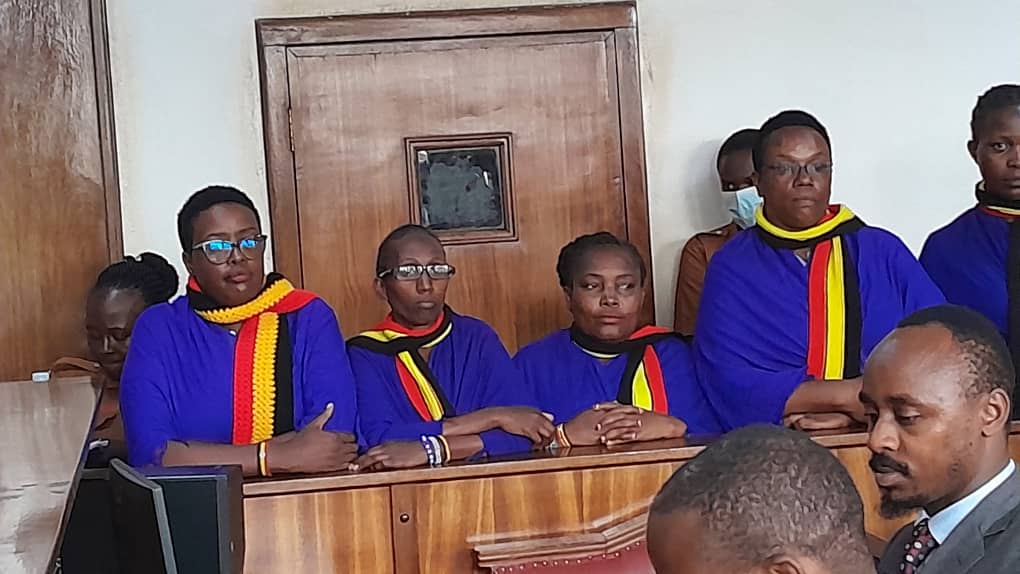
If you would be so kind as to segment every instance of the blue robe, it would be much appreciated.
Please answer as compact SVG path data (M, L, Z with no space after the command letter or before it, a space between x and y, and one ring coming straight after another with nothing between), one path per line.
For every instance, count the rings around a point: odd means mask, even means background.
M458 416L488 407L505 406L535 406L532 398L496 333L486 323L474 318L454 314L451 319L453 326L451 333L431 350L427 363ZM422 435L442 435L442 421L423 421L404 392L393 357L348 344L348 351L356 383L360 431L369 447L390 441L418 441ZM533 444L527 438L496 429L482 432L483 454L496 455L530 450Z
M513 359L537 399L539 408L554 415L556 424L567 422L597 403L615 401L627 361L626 355L621 355L605 363L584 351L571 340L569 329L563 329L522 348ZM665 384L670 414L686 423L690 434L719 433L720 427L697 382L688 344L677 337L658 341L653 345L659 360Z
M231 444L233 417L233 377L236 337L224 327L205 321L190 307L186 295L169 304L154 305L141 314L135 324L121 382L120 401L131 465L159 465L169 441ZM293 412L295 429L303 428L322 412L328 403L334 403L334 413L325 426L325 430L350 433L355 431L355 387L342 336L333 310L322 300L316 299L298 311L286 315L292 342Z
M808 266L790 250L774 248L766 244L756 231L744 231L729 242L710 262L697 323L694 345L695 365L706 396L726 430L759 422L780 424L787 400L799 385L807 379L808 313ZM843 237L856 263L861 301L862 324L861 343L861 364L882 339L905 317L916 310L943 303L944 297L900 239L887 231L867 226Z
M1004 219L988 214L977 208L972 208L961 215L950 224L932 233L926 241L919 260L934 282L940 287L948 302L968 307L982 314L994 322L1004 337L1009 337L1006 261L1009 238L1009 223Z

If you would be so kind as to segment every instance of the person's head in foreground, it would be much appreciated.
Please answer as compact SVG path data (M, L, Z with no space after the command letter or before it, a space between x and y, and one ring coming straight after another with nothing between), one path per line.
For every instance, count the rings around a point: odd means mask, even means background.
M922 508L931 516L974 491L1005 468L1009 460L1007 439L1015 374L1007 346L993 323L978 313L960 306L942 305L921 310L905 318L872 353L865 368L861 399L870 420L869 448L874 452L870 463L881 493L881 513L890 518Z
M873 559L867 550L862 502L846 470L833 455L802 433L776 426L754 425L730 432L684 465L667 481L651 505L648 527L648 550L657 574L854 574L874 572Z

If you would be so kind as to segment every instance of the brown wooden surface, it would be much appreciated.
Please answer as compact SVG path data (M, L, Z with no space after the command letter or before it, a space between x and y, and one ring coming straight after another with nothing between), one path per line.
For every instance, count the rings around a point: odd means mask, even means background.
M94 37L92 17L102 15L102 3L85 0L26 0L5 3L0 20L0 117L0 197L4 208L0 212L0 268L7 270L0 279L0 379L27 379L33 370L44 370L59 356L80 356L86 351L82 323L85 294L101 268L121 250L108 73L106 62L104 21L98 21Z
M307 572L370 572L384 574L392 572L392 548L390 532L390 493L387 487L376 487L350 490L299 494L290 496L245 498L245 573L255 574Z
M632 27L637 24L633 1L612 3L566 6L536 6L505 9L486 9L424 12L382 15L367 15L321 18L265 19L257 22L258 33L265 45L311 45L335 42L338 37L348 42L441 38L454 38L503 34L528 34L567 31L582 31Z
M0 383L0 571L4 574L37 574L49 572L74 494L93 417L96 401L95 391L88 378L62 380L58 383Z
M633 240L646 258L650 258L641 115L632 4L595 7L292 20L260 22L266 139L277 268L329 302L338 312L345 333L352 334L376 324L387 310L370 288L375 272L375 248L389 230L416 219L408 188L406 139L508 133L512 138L510 181L516 240L500 239L448 246L450 261L459 268L448 298L455 310L484 319L495 328L511 351L568 323L554 270L559 249L577 235L605 229ZM363 41L400 38L414 23L415 41ZM644 318L653 319L651 289ZM428 39L439 31L453 39Z
M248 543L262 546L256 555L249 552L247 564L261 573L291 572L296 559L313 570L313 557L353 556L354 561L389 556L395 573L458 572L486 572L476 566L475 548L488 548L490 562L498 563L500 544L517 540L530 552L556 552L533 542L556 537L567 544L591 543L590 533L603 533L608 525L622 524L645 511L649 501L673 471L703 449L710 439L693 438L689 440L661 441L610 451L596 447L575 449L563 457L538 452L512 460L459 464L443 468L309 477L276 478L245 483L246 510L259 509L246 515ZM816 435L815 440L828 448L847 468L862 496L866 512L866 528L875 540L888 538L908 519L886 520L877 515L878 492L868 465L867 433ZM1012 455L1020 460L1020 425L1014 424L1010 441ZM337 535L351 519L356 521L357 535ZM344 514L325 514L334 504ZM320 533L314 526L336 521ZM576 559L576 551L566 552Z

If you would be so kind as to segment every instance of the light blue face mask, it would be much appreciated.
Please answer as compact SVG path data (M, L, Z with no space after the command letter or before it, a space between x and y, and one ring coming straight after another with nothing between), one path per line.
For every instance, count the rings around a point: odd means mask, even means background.
M756 186L751 186L735 191L722 193L724 205L727 211L733 217L733 221L742 229L746 229L755 226L755 212L764 200L759 196Z

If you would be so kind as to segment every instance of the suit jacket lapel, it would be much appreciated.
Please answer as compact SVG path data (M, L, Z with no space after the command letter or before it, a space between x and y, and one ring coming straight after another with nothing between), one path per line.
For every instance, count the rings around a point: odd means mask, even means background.
M921 568L921 572L949 572L965 574L983 558L985 551L985 538L1001 532L1008 521L1009 515L1020 502L1020 471L1014 471L1013 475L986 497L953 531L945 543L935 550Z

